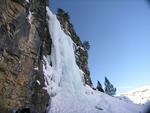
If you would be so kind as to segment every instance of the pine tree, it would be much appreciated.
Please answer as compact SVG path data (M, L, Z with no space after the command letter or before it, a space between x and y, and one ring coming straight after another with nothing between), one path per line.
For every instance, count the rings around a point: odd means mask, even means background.
M114 88L114 87L107 78L106 76L105 78L105 83L104 81L105 87L105 93L112 96L116 94L116 88Z
M150 0L146 0L149 4L150 6Z
M64 14L65 12L63 9L59 8L57 10L58 15L59 14Z
M90 46L89 41L84 41L83 44L84 48L88 50L90 49Z
M70 17L67 11L66 13L64 13L65 20L69 20L70 18Z
M97 87L96 87L98 91L103 92L104 92L104 91L100 82L98 80L97 83Z

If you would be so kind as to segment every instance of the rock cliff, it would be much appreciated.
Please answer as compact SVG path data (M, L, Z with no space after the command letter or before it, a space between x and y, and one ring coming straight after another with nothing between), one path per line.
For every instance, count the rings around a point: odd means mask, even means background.
M0 3L0 113L44 113L49 102L49 97L46 91L43 90L44 84L44 79L42 65L42 59L43 55L50 55L51 51L51 44L52 42L48 30L46 12L46 6L48 6L48 0L1 0ZM74 50L76 57L76 62L81 70L83 71L84 75L83 79L85 84L92 86L92 82L90 76L90 72L88 68L88 50L84 46L80 39L77 35L74 29L72 24L70 22L69 17L67 13L58 11L57 16L65 33L69 35L74 42Z
M36 111L41 113L45 111L45 107L48 102L48 97L47 92L42 89L44 85L44 78L43 78L41 62L42 54L48 54L50 50L43 49L47 47L45 46L50 46L50 42L49 37L47 30L46 15L46 7L47 1L43 0L1 0L0 3L0 113L9 113L7 112L18 113L14 111L18 111L25 110L32 111Z

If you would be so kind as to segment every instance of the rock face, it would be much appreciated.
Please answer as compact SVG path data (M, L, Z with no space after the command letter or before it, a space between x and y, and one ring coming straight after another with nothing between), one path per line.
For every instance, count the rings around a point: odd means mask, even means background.
M44 112L48 103L49 98L47 92L42 89L44 85L44 78L42 72L42 64L41 62L43 54L49 54L49 50L44 48L50 47L51 42L49 36L47 28L46 17L46 4L49 3L45 0L1 0L0 3L0 113L16 113L24 109L30 112L35 111L40 113Z
M65 33L71 37L74 43L74 49L76 58L76 62L79 67L83 72L84 73L84 77L83 79L85 83L86 84L90 86L92 86L92 82L90 76L90 72L88 66L88 51L85 47L83 43L82 43L80 39L77 35L74 29L72 24L71 24L69 19L70 19L69 15L67 14L69 13L67 13L61 9L58 9L57 13L57 17L60 22L61 26Z
M0 3L0 113L44 113L49 102L49 97L46 91L43 90L44 84L44 79L42 65L42 56L51 54L51 40L47 25L46 16L46 7L48 4L48 0L1 0ZM64 12L58 12L57 16L62 26L62 28L66 34L70 35L74 43L74 49L76 57L76 62L81 70L83 70L84 76L83 81L84 79L85 84L92 86L92 84L88 67L88 52L80 40L75 31L72 24L70 23L68 14Z

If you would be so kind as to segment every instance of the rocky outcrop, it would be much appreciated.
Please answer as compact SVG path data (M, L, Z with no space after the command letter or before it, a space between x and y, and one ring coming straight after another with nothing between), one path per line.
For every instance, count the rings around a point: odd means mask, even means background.
M43 113L45 110L48 103L49 98L46 91L43 90L44 82L41 59L43 54L49 54L49 50L44 48L50 45L49 32L48 34L46 19L46 8L47 0L1 0L0 3L0 113L10 113L12 110L12 113L18 113L15 111L21 112L19 111L24 110L33 111L39 113Z
M48 30L46 18L46 5L48 5L48 0L1 0L0 3L0 113L44 113L48 104L49 98L47 91L43 90L44 84L44 79L42 65L42 59L43 55L50 55L51 51L51 44L52 42ZM58 12L57 16L60 22L65 33L71 37L74 42L74 49L76 57L76 62L81 70L83 71L84 75L84 80L85 84L92 86L92 84L88 67L88 50L84 46L80 39L77 35L74 29L72 24L70 23L68 14L64 12Z
M57 13L57 17L60 22L62 28L65 33L71 37L74 43L74 49L76 58L76 62L79 67L83 72L84 76L84 79L83 77L85 84L86 84L90 86L92 86L92 82L90 76L90 72L88 66L88 51L85 47L83 43L82 43L80 39L76 33L73 26L70 21L70 18L67 12L63 11L62 9L58 9Z

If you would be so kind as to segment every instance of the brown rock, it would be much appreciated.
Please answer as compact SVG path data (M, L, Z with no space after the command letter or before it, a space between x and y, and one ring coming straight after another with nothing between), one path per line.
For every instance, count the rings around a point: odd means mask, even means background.
M20 110L26 107L30 109L34 108L36 111L41 113L45 111L47 103L48 103L49 99L47 92L42 89L44 85L44 80L41 63L42 58L43 54L47 54L49 50L44 50L47 52L43 53L43 47L45 49L44 43L48 45L45 45L51 47L49 40L50 36L47 31L46 20L46 4L47 0L30 0L30 3L27 3L26 0L1 0L0 3L0 113L9 113L13 109ZM31 20L28 20L29 9L33 14ZM37 79L41 82L40 86L34 84ZM39 71L35 72L34 67L39 67Z

